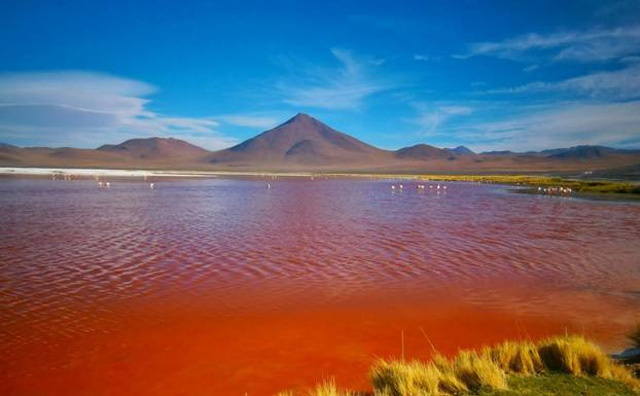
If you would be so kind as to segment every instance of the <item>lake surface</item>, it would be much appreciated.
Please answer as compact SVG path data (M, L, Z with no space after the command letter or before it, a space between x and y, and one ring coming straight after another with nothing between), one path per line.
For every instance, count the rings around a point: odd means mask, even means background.
M403 339L406 358L428 358L434 347L447 354L507 338L542 337L567 331L585 334L611 349L625 347L624 333L640 318L640 205L510 193L504 186L441 182L442 189L417 190L414 182L393 180L281 178L273 179L217 179L156 181L154 190L145 182L112 180L110 188L99 188L96 181L0 180L0 369L2 394L188 394L263 395L284 389L308 386L331 377L341 386L367 389L367 369L375 357L401 356ZM405 184L401 192L390 185Z

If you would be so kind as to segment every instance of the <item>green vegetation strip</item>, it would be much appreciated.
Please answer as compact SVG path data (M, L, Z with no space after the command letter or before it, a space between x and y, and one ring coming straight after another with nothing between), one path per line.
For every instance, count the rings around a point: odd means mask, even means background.
M451 360L437 354L430 362L382 360L375 362L370 373L374 396L430 396L483 395L639 395L640 382L625 366L615 363L596 345L580 336L565 336L546 339L536 344L529 341L508 341L491 348L487 347L480 351L462 351ZM368 395L362 392L339 390L332 380L300 394L292 391L281 392L277 396L345 396Z
M635 181L629 182L625 181L605 180L587 180L550 176L526 175L471 175L449 174L360 174L343 173L327 174L319 173L315 176L338 177L366 177L380 179L398 179L432 181L472 182L536 187L560 187L569 188L578 193L594 195L602 194L613 195L633 195L640 198L640 181Z
M512 185L525 185L535 187L561 187L570 188L575 192L591 194L633 194L640 195L640 183L625 182L601 180L581 180L556 177L530 176L520 175L490 175L486 176L474 175L433 175L429 176L421 176L420 178L432 180L453 181L462 181L503 184Z

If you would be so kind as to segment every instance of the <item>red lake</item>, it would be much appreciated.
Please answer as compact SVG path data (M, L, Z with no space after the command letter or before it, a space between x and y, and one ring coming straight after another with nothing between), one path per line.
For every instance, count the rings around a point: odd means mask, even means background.
M624 335L640 317L640 204L511 193L505 186L464 183L430 183L434 188L417 189L411 180L276 178L272 179L238 179L156 180L154 190L141 181L112 180L110 188L99 188L96 181L0 179L0 393L7 395L269 395L285 389L300 389L334 377L340 387L368 390L368 368L377 357L429 358L434 349L447 354L512 338L538 338L568 332L580 333L596 340L608 351L625 348ZM403 183L403 189L389 187Z

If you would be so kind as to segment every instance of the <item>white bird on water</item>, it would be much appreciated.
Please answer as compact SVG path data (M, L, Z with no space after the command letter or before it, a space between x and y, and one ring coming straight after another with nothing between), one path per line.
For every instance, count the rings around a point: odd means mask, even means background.
M155 187L154 183L150 183L149 186L150 189L154 189Z

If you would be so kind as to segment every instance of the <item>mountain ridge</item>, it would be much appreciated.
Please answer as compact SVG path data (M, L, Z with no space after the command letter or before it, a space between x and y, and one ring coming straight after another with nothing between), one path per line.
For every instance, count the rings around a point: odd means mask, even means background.
M476 153L464 146L452 148L440 148L423 143L394 150L381 149L335 129L304 113L299 113L283 123L227 149L210 151L180 139L155 137L130 139L118 144L105 144L95 149L32 147L21 148L7 143L0 143L0 166L23 166L148 168L171 169L260 171L265 170L283 171L312 170L344 170L380 172L479 171L547 171L620 168L640 164L640 150L629 150L600 146L583 145L521 153L509 151L499 151Z

